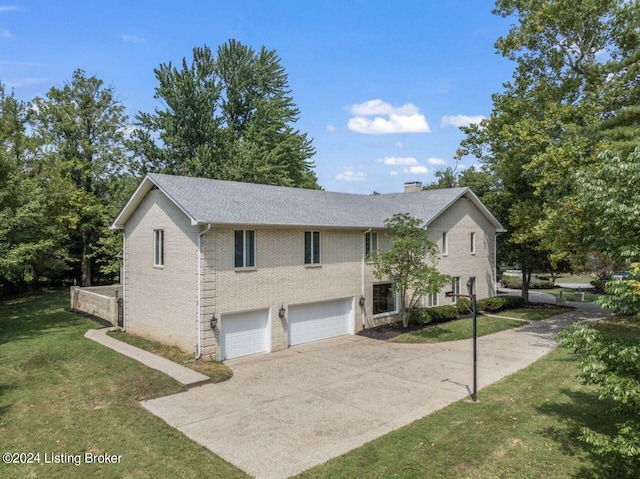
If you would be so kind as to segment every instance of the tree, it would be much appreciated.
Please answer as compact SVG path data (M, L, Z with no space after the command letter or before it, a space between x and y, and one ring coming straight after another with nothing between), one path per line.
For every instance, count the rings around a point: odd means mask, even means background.
M462 143L457 158L470 154L479 158L486 170L496 176L500 190L499 204L492 209L510 233L501 238L506 251L499 254L521 264L526 293L527 278L533 269L545 264L555 265L580 249L583 233L589 229L589 213L575 209L575 185L572 175L575 170L591 168L597 161L597 154L605 140L598 132L603 120L614 112L616 92L623 90L633 77L629 75L612 75L606 59L620 60L628 56L633 42L637 40L635 6L621 0L584 0L577 4L561 0L542 1L514 0L498 0L494 12L503 17L515 17L517 22L506 35L496 42L497 51L516 63L512 81L505 84L503 93L493 95L493 110L491 116L479 124L462 128L467 136Z
M3 85L0 83L0 285L4 285L8 292L18 292L25 283L33 289L37 288L42 277L50 279L61 275L65 269L66 252L64 248L64 236L58 226L56 216L56 204L47 197L44 185L41 180L28 172L25 168L32 150L31 142L26 133L26 127L28 106L23 102L16 100L13 94L6 95Z
M156 172L276 185L318 188L310 159L315 151L307 136L290 126L298 120L299 112L290 94L287 76L275 51L262 47L258 52L234 39L219 47L215 58L209 47L195 47L190 65L184 58L180 70L170 63L161 65L155 72L159 85L154 96L163 102L163 108L156 108L153 114L141 113L137 115L137 126L132 147L141 160L140 169L143 173Z
M437 293L452 280L450 276L439 273L437 269L438 251L436 244L427 239L426 229L422 226L421 221L406 214L397 214L385 221L386 233L391 236L392 246L384 251L372 251L365 260L374 267L374 275L378 280L385 279L391 281L393 285L392 290L400 294L400 308L404 327L408 326L408 309L414 307L416 299L431 293Z
M580 431L580 439L593 447L593 451L602 458L605 464L612 464L611 457L615 458L622 467L611 472L611 477L636 477L638 461L640 457L640 346L637 340L609 339L593 327L575 323L570 330L561 332L558 336L562 345L573 349L581 356L582 372L579 378L583 384L595 385L599 391L599 399L613 401L616 405L614 409L622 419L614 425L615 433L606 434L583 426Z
M58 215L68 229L70 257L78 264L82 285L89 286L92 280L92 267L96 259L96 244L106 235L112 235L108 227L117 210L121 197L114 195L118 190L117 183L124 178L128 161L124 145L124 137L127 118L124 113L124 107L115 97L113 88L104 86L103 81L93 76L88 78L83 70L77 70L73 73L72 80L61 88L52 87L44 98L36 98L33 103L34 116L32 124L38 147L30 166L43 180L54 179L57 184L55 193L67 192L67 197L58 204L66 203L66 210ZM108 253L114 261L117 251L112 250ZM53 193L52 188L47 188L48 193Z

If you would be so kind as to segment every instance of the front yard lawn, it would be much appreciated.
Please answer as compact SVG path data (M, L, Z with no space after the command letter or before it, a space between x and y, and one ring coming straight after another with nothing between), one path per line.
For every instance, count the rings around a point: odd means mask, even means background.
M468 339L472 337L472 318L467 318L425 327L422 329L405 333L395 337L390 341L401 343L419 343L442 342ZM477 319L477 335L482 336L517 327L522 326L524 322L511 319L483 316L479 315Z
M460 401L302 474L297 478L347 478L356 477L379 478L545 478L556 479L575 478L588 479L634 477L637 471L614 470L619 465L613 460L604 461L590 452L590 447L578 439L581 427L587 426L602 432L612 431L611 425L622 419L611 411L612 403L599 400L595 389L580 384L576 377L579 372L579 358L570 350L559 348L532 365L478 392L478 402ZM609 320L601 326L609 335L640 338L640 329L636 320L635 327Z
M85 338L84 334L88 329L99 327L96 323L63 310L68 304L68 292L64 291L8 301L0 306L0 432L2 452L40 453L39 464L0 464L0 478L120 478L125 477L246 478L246 474L186 437L144 409L137 403L141 400L170 394L185 390L180 384L167 376ZM83 455L87 453L122 456L118 464L44 464L44 454Z
M556 308L545 305L532 305L532 307L514 309L496 313L487 316L479 314L477 320L477 335L482 336L521 326L526 322L542 320L561 313L567 312L571 308ZM410 343L443 342L468 339L472 337L472 318L467 318L439 324L429 325L422 329L408 332L397 336L390 340L393 342Z
M557 288L541 291L541 292L550 294L558 298L559 298L562 292L562 297L569 301L574 301L574 294L578 291L573 289ZM584 300L587 302L592 302L602 294L593 293L586 290L581 290L584 294Z

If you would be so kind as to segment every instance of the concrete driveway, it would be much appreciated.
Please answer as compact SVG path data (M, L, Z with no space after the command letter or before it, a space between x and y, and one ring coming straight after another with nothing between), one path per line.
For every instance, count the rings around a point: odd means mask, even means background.
M355 448L469 395L472 382L472 340L445 343L412 345L391 343L354 336L345 337L305 345L274 353L227 361L234 372L233 378L225 383L204 385L179 394L142 402L144 407L211 451L257 478L286 478ZM553 349L555 334L574 320L599 318L605 315L600 309L581 309L533 324L478 339L478 381L480 389L528 365Z

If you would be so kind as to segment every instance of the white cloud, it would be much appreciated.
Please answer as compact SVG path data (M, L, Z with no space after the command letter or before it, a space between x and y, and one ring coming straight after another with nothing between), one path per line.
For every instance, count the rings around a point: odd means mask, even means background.
M0 6L0 13L6 12L17 11L21 11L20 7L16 6L12 6L2 5L4 6Z
M8 29L4 28L0 28L0 38L7 39L11 39L15 38L14 36Z
M419 112L419 108L411 103L398 107L392 105L379 99L374 99L363 103L351 105L347 110L355 116L348 121L348 126L351 131L364 134L383 134L406 133L427 133L431 131L424 115Z
M390 173L391 176L395 176L399 174L399 172L394 170L393 169Z
M377 115L403 115L403 116L416 114L420 111L416 106L411 103L408 103L400 107L395 107L390 104L379 99L374 99L363 103L351 105L349 108L349 112L354 115L364 116Z
M410 168L404 169L404 173L413 174L428 174L429 172L428 168L424 166L411 166Z
M381 117L377 117L370 119L361 116L357 116L348 120L348 125L349 129L355 132L365 134L383 134L406 133L429 133L430 129L427 123L424 115L416 113L412 115L399 115L393 114L387 119Z
M465 115L444 115L441 120L441 127L445 128L448 124L457 127L468 126L472 124L479 123L486 118L482 115L471 116Z
M418 165L417 159L410 157L386 157L383 159L376 160L380 163L384 163L386 165L403 165L407 166L414 165Z
M403 148L404 147L404 143L402 142L397 142L396 141L395 146L399 148Z
M333 125L330 124L326 126L326 130L331 133L335 132L336 131L336 127Z
M352 170L346 170L336 175L336 180L342 181L353 182L366 182L366 174L363 172L356 172Z
M121 34L119 38L125 42L134 43L147 43L147 41L145 38L139 37L135 35Z
M427 161L429 164L437 166L441 166L446 164L446 160L441 159L437 158L428 158Z

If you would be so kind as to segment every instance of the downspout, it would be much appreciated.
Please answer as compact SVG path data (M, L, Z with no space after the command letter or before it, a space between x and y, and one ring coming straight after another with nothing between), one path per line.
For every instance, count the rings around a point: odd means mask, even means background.
M211 224L209 223L206 228L198 234L198 244L197 273L198 277L197 282L197 354L195 358L197 360L201 359L202 351L202 336L201 313L202 296L201 287L201 272L202 268L201 264L202 238L211 228Z
M371 232L373 230L370 228L363 232L362 253L361 278L361 298L365 298L365 267L366 245L366 234ZM366 308L364 302L361 306L362 326L364 330L366 327Z
M122 271L122 276L121 280L123 293L122 294L122 303L123 301L122 310L122 332L126 331L126 234L127 233L123 232L123 248Z

